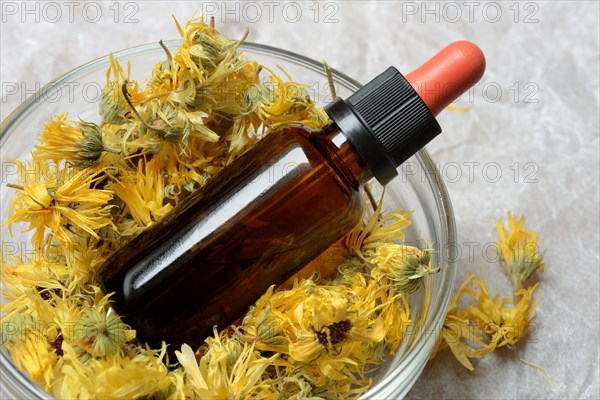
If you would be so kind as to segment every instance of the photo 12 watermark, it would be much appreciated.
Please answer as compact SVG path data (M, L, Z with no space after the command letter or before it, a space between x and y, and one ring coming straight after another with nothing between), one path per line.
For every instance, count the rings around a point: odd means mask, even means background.
M1 1L0 5L1 23L18 22L25 24L30 23L67 23L71 24L80 23L96 24L102 22L123 23L130 24L139 22L140 3L135 1L120 1L108 2L86 1Z
M33 96L32 102L39 103L43 102L55 104L63 101L68 103L81 102L93 104L99 103L106 85L106 80L82 82L76 81L63 80L46 84L39 82L15 82L7 81L1 82L2 104L11 101L23 102ZM472 105L481 102L488 103L509 102L517 104L532 105L539 103L540 86L535 82L497 82L490 81L476 84L456 99L455 104L465 105ZM324 105L334 100L331 92L329 83L325 80L306 82L306 92L310 98ZM414 88L418 89L424 99L446 97L445 93L453 91L452 83L447 84L442 88L439 83L427 83L411 82ZM205 95L231 96L232 87L236 90L242 90L250 96L256 91L249 90L252 86L261 84L246 85L238 89L228 83L222 86L222 90L217 87L211 87L211 91ZM274 82L267 82L272 94L279 93L278 84ZM341 86L338 82L334 82L334 90L339 91ZM293 90L295 89L284 86L284 90Z
M339 1L329 1L204 1L199 4L199 14L207 18L213 18L218 22L222 23L231 22L239 23L243 22L252 24L262 22L274 23L278 22L295 23L303 21L309 21L315 23L332 24L340 22L340 11L341 5Z
M538 3L529 1L525 2L503 2L460 1L462 2L452 1L443 2L439 1L430 2L418 1L402 1L401 12L401 21L404 23L415 22L426 23L455 23L464 22L473 23L482 22L491 24L495 24L504 21L509 21L513 23L522 23L526 24L539 23L539 15L540 7Z
M469 183L473 183L477 182L490 184L494 184L503 181L519 184L526 184L539 183L539 178L540 166L537 162L531 161L512 161L508 164L504 164L496 161L475 161L447 162L443 163L439 162L434 162L435 169L429 168L417 161L409 160L402 164L400 171L400 176L398 179L403 183L418 181L424 183L439 175L446 184Z
M538 82L506 82L485 81L474 84L454 101L465 103L472 104L478 101L489 103L507 102L528 104L540 102L538 96L540 89ZM447 93L453 93L456 87L460 86L460 82L452 82L444 83L444 87L439 82L410 82L413 87L418 90L422 98L435 100L437 98L443 98L448 97Z
M19 264L24 263L39 267L38 272L46 273L42 265L54 263L73 266L78 263L94 260L87 255L80 253L81 247L76 243L66 243L55 241L49 241L43 244L35 245L28 239L7 239L2 241L2 262L11 264L15 263ZM497 241L479 241L469 240L445 243L433 242L425 242L421 239L415 239L407 238L403 245L416 247L422 249L426 248L430 249L435 265L445 266L459 262L472 263L484 262L490 264L501 262L501 252ZM340 247L329 249L319 257L319 265L327 264L336 265L347 256L347 249ZM514 257L526 258L526 255L541 251L537 243L528 243L523 247L515 250ZM398 263L410 261L411 253L399 253L389 262ZM15 223L13 229L15 234L27 226ZM35 272L36 268L32 267L31 272Z
M1 82L2 103L6 103L15 98L19 102L24 102L29 98L33 96L32 101L36 103L49 103L54 104L65 101L71 104L80 101L87 103L94 104L100 101L106 82L92 82L62 81L58 82L53 82L43 85L39 82Z

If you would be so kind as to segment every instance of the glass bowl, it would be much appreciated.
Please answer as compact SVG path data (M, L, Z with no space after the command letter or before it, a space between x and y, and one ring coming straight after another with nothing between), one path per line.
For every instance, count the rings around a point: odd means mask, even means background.
M399 176L387 186L383 209L390 210L400 207L413 210L412 224L407 231L406 242L417 246L423 238L432 244L437 251L433 256L433 268L440 267L440 272L427 278L424 287L410 297L412 323L400 348L375 375L376 383L362 398L395 399L403 397L414 384L429 358L441 329L451 294L456 268L455 223L451 205L445 186L427 152L423 149L402 165ZM85 120L99 122L98 107L101 91L105 84L109 58L104 57L88 63L69 72L47 85L12 112L0 126L0 157L2 161L1 220L7 220L9 199L12 192L4 184L17 182L13 160L26 158L44 124L52 115L67 111L71 120L79 117ZM327 80L321 63L290 52L258 44L246 43L242 46L246 59L255 60L272 69L280 66L292 76L295 81L306 83L311 96L322 106L331 101ZM0 398L52 398L46 392L13 365L9 356L3 349L0 353L0 376L2 383ZM147 44L112 54L124 65L131 61L131 77L140 81L148 77L153 65L164 58L164 53L158 44ZM15 227L12 239L8 234L6 226L1 226L3 257L5 263L6 243L21 254L27 252L29 238ZM346 98L362 85L338 71L332 70L338 97ZM170 41L165 44L173 50L180 45L181 41ZM376 194L381 193L382 188L374 181L373 190Z

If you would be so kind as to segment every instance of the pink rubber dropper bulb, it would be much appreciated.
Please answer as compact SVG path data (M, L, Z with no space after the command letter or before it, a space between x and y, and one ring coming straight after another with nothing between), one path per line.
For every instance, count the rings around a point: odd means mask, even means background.
M447 46L414 71L405 76L433 114L437 115L445 108L478 82L484 74L486 63L483 53L475 44L467 41L456 41Z

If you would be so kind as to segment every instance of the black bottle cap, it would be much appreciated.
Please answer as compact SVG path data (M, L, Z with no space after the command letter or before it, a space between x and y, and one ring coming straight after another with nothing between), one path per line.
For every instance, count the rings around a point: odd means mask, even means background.
M414 89L396 68L391 67L368 83L346 100L338 98L326 106L324 110L346 136L367 164L376 179L384 186L398 174L397 167L412 156L440 133L441 128L434 116Z

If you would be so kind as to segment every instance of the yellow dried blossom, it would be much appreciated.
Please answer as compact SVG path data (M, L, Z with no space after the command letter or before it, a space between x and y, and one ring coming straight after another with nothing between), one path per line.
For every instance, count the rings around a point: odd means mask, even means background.
M190 155L181 154L177 146L172 143L164 143L159 152L154 155L153 159L156 163L155 168L163 172L164 178L164 196L175 203L204 185L208 179L213 176L224 167L215 163L216 156L199 152L196 145L196 139L190 139Z
M431 267L432 261L431 257L432 249L427 248L422 251L414 247L399 244L404 238L403 230L411 225L410 218L411 212L400 209L381 215L383 195L373 213L367 218L365 222L350 233L347 238L347 245L351 253L373 266L372 275L378 279L383 279L394 285L397 291L408 294L414 292L423 286L423 280L425 276L435 273L439 270Z
M374 266L372 273L375 277L389 280L394 286L398 292L407 293L413 293L423 286L423 280L425 276L438 272L439 268L435 269L431 267L431 249L425 249L422 251L412 246L406 246L393 243L380 243L379 246L365 252L364 259Z
M46 123L40 135L40 144L36 145L34 155L37 160L51 160L57 163L62 161L66 161L75 165L83 168L91 166L98 161L103 152L117 152L104 146L103 142L101 129L94 123L82 121L73 121L67 120L67 113L63 113L58 115L51 117L50 121Z
M98 267L103 264L110 255L119 248L121 238L117 234L112 226L107 226L99 230L98 234L101 238L95 238L91 236L78 236L71 243L59 246L62 251L63 262L67 265L69 273L66 281L68 285L69 293L76 291L77 288L84 287L91 282L94 282L95 272Z
M350 276L339 278L338 284L318 284L311 279L299 281L293 288L274 293L271 288L256 304L247 315L241 327L245 338L253 342L260 351L272 351L283 355L292 365L287 368L288 373L297 374L302 371L312 384L321 388L337 386L359 387L366 384L362 377L365 370L378 364L382 356L381 345L389 338L395 348L397 338L395 328L399 326L406 328L410 322L406 313L396 312L398 296L392 288L383 286L367 276L366 280ZM281 372L275 378L290 376Z
M366 221L353 230L347 237L346 243L351 253L365 260L364 251L376 249L380 245L384 243L391 243L404 240L404 235L403 230L410 226L411 222L409 218L412 212L399 209L382 215L384 192L381 196L380 200L375 209L371 214L367 216Z
M163 361L166 353L166 346L157 352L147 348L131 358L117 353L104 358L92 359L87 363L81 362L77 352L72 346L64 344L64 357L63 376L57 380L50 391L58 398L90 398L113 399L132 399L152 397L167 398L178 389L173 387L173 381L166 366Z
M524 226L525 220L523 216L517 220L509 211L508 216L508 229L506 230L500 220L497 220L496 225L499 237L497 244L500 250L500 263L504 270L511 280L516 291L523 288L526 281L538 270L543 271L544 267L543 262L543 256L538 250L538 236L536 232L532 231L527 231Z
M466 368L473 372L474 368L470 360L472 358L480 358L490 351L483 339L481 330L472 325L462 309L459 309L458 303L464 292L466 287L475 279L474 275L470 275L468 279L463 283L449 304L447 313L438 340L437 344L430 357L434 358L437 353L449 347L455 358Z
M153 93L150 98L161 98L169 94L173 87L174 75L174 67L172 54L162 40L158 42L165 52L166 56L166 60L155 64L152 74L152 79L150 83L149 88ZM149 97L144 100L148 102Z
M64 286L61 280L68 276L69 272L67 266L53 260L49 260L42 254L39 248L30 258L23 260L19 257L14 259L9 263L7 259L0 270L0 274L4 297L12 302L0 304L0 306L3 312L17 311L23 308L27 302L27 293L31 288L35 288L46 297L49 292L59 292L63 290ZM21 301L17 301L20 297Z
M117 180L109 186L116 196L122 200L127 208L126 212L130 214L138 225L143 228L148 227L168 213L173 207L173 205L165 201L164 184L163 174L158 168L154 159L144 164L142 160L140 160L135 174L125 171Z
M103 357L123 351L123 347L128 340L132 340L135 336L135 333L130 331L129 327L121 321L120 317L116 314L111 312L107 313L97 309L89 309L84 311L84 316L78 321L78 325L76 329L76 339L81 347L95 357Z
M68 168L61 169L57 166L52 170L48 169L46 165L38 161L31 162L26 165L19 161L17 163L21 186L12 186L18 189L15 196L11 200L11 209L10 218L5 222L10 227L17 222L29 222L29 230L35 229L33 241L37 248L42 242L46 228L50 228L52 235L64 242L71 242L70 234L65 226L65 221L97 238L96 231L103 227L111 224L110 217L110 207L107 203L112 199L112 192L93 188L94 183L103 178L103 169L86 169L76 173Z
M296 83L291 81L286 81L264 66L264 69L270 72L270 80L265 89L257 90L255 98L251 100L254 104L255 111L263 123L271 128L292 123L299 123L312 128L317 128L322 126L329 120L324 111L316 108L315 103L311 101L305 85ZM246 92L246 100L250 94Z
M209 115L203 111L187 111L171 104L168 102L164 105L160 106L157 102L148 103L141 112L132 104L127 89L127 80L123 85L123 96L131 110L138 120L144 127L158 135L161 140L175 142L181 144L183 153L187 151L187 140L190 135L194 135L204 140L211 142L216 142L220 137L209 128L205 126L203 118ZM142 114L151 115L150 119L148 123Z
M21 314L14 317L8 322L3 323L2 328L3 345L5 345L11 355L16 367L25 371L34 379L40 383L49 385L54 377L52 366L57 362L56 354L52 351L50 346L43 333L37 329L35 320L31 315L25 314Z
M106 85L103 90L99 105L99 112L104 122L110 124L123 124L127 122L126 115L128 111L125 99L122 95L122 82L128 81L127 88L128 93L134 93L132 101L136 104L141 101L138 84L134 81L129 81L129 70L127 75L116 59L110 54L110 64L106 74ZM113 78L111 81L111 74Z
M489 294L484 279L477 279L471 274L467 280L463 283L451 303L445 320L437 347L432 356L438 351L449 347L458 361L469 370L475 370L469 359L480 358L499 348L515 345L518 341L527 335L530 322L533 317L537 301L531 297L538 285L516 291L515 295L518 300L513 301L512 298L500 298L498 294L492 298ZM470 304L465 308L460 308L457 303L464 294L471 298Z
M177 358L193 385L193 393L197 398L218 400L226 398L239 399L268 399L274 397L269 384L264 381L263 375L266 369L271 366L278 355L274 355L270 357L262 357L252 344L230 346L232 340L215 332L215 337L207 339L208 350L198 363L192 350L188 345L183 345L181 351L175 352Z
M518 300L514 301L508 298L500 299L498 295L490 299L484 280L474 280L475 285L477 285L479 292L476 297L477 301L476 305L471 305L467 311L471 317L477 324L490 338L490 345L496 348L501 348L505 346L510 346L515 344L528 333L530 321L534 315L537 299L533 299L532 295L538 285L537 284L527 289L521 289L515 292L515 296ZM512 307L507 307L507 305L512 305Z

